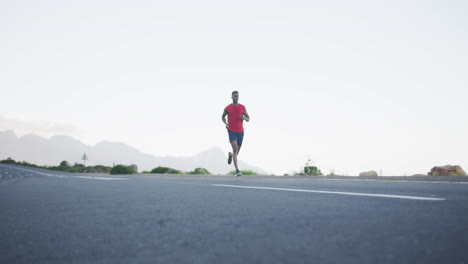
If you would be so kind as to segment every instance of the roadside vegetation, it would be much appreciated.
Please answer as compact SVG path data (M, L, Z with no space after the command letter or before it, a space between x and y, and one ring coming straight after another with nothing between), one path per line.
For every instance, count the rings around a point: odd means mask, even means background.
M182 174L182 171L177 170L172 168L159 166L153 169L152 169L150 173L157 174Z
M308 176L323 176L323 174L320 169L316 166L313 166L313 161L309 158L302 169L301 169L299 173L295 173L295 175ZM332 172L333 174L335 173L333 172Z
M250 170L241 170L242 175L258 175L258 174ZM228 173L231 175L235 175L236 173L236 171L232 171Z
M155 168L150 171L145 171L142 173L147 174L182 174L201 175L209 175L211 174L207 169L203 168L197 168L192 171L188 172L181 171L173 168L160 166Z
M110 173L113 167L109 167L101 165L89 166L85 166L79 163L75 163L74 165L70 165L67 161L63 161L57 166L41 166L23 161L19 162L14 160L10 158L4 159L6 160L1 160L0 163L7 164L17 165L35 168L45 169L50 170L67 172L74 173Z
M115 166L111 169L110 174L114 175L119 174L134 174L138 172L135 172L133 168L129 166L121 165L120 164Z
M57 166L39 166L35 164L29 163L25 161L16 161L10 158L6 158L8 159L1 160L0 163L6 164L17 165L35 168L66 172L73 173L94 173L113 174L111 175L120 174L134 174L138 173L135 165L124 165L120 164L113 167L105 166L104 165L86 166L84 164L76 163L74 165L70 165L67 161L63 161ZM195 168L193 171L187 172L182 171L168 167L159 166L149 171L145 171L141 173L148 174L179 174L202 175L209 175L211 174L207 169L203 168Z
M203 168L197 168L193 171L187 173L189 174L200 175L207 175L211 174L207 169Z
M321 171L318 167L314 166L305 166L303 170L301 175L312 176L321 176L323 175Z

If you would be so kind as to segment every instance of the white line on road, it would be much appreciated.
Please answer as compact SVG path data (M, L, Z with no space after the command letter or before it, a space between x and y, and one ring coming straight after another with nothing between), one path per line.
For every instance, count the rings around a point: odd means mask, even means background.
M468 184L468 182L460 182L440 181L432 181L422 180L418 181L414 180L396 180L370 179L318 179L316 180L327 181L357 181L362 182L360 181L371 182L387 182L406 183L426 183L443 184L441 183L448 184Z
M349 195L358 196L362 196L377 197L388 198L409 199L416 200L437 201L441 201L446 199L444 198L423 197L415 196L394 195L384 194L361 193L347 192L324 191L301 189L276 188L266 187L242 186L234 185L212 184L212 186L240 188L254 189L271 190L287 191L302 192L319 193L330 194Z
M78 176L80 175L74 176L68 176L52 174L37 171L21 168L15 168L13 169L21 170L29 172L34 173L41 175L50 177L65 178L79 178L83 179L102 180L129 180L129 178L124 178L108 177L88 176Z
M80 178L85 179L102 180L129 180L129 178L123 178L109 177L105 177L89 176L68 176L71 178Z

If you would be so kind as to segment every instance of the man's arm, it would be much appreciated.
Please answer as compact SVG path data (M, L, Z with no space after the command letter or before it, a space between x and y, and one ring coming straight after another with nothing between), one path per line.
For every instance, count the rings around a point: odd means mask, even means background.
M246 109L244 110L243 119L248 122L250 121L250 117Z
M227 130L229 127L229 125L226 120L226 116L228 113L225 108L224 111L222 115L222 120L226 127Z

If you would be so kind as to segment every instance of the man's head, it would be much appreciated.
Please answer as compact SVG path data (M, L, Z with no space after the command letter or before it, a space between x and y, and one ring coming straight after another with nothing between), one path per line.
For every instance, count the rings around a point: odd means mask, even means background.
M238 91L234 91L233 90L232 95L233 104L237 104L239 99L239 93Z

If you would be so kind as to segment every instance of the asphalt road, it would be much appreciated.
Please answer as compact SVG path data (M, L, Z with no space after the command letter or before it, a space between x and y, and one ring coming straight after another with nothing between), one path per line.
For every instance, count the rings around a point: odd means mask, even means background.
M108 176L68 174L0 164L0 263L373 263L468 263L468 182L371 180L367 179L298 177L253 177L157 175Z

